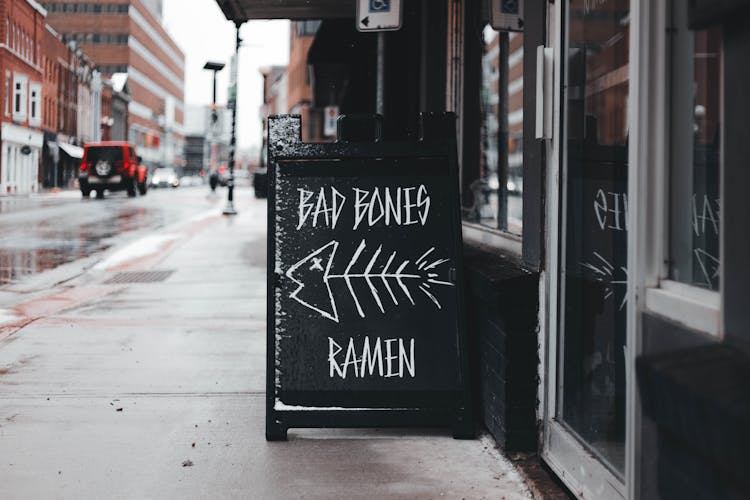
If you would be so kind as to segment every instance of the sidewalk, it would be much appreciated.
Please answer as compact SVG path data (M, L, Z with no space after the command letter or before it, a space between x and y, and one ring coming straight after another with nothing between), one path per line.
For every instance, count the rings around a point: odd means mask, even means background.
M265 202L251 199L249 190L239 190L237 195L239 216L228 218L212 213L145 238L107 256L91 270L45 298L16 307L17 318L6 319L0 331L0 495L3 499L64 498L469 498L531 498L517 473L487 437L467 442L452 439L448 430L290 430L288 442L267 443L264 438L265 384ZM111 278L133 279L131 272L165 271L137 276L154 282L107 283Z

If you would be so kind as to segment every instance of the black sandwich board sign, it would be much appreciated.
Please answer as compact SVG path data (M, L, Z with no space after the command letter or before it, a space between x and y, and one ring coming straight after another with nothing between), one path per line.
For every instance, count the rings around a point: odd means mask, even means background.
M473 437L462 292L462 245L459 209L454 123L453 114L424 114L420 120L421 140L409 142L349 141L358 130L378 128L379 116L368 116L366 121L340 117L337 143L302 143L300 116L269 116L268 151L269 177L268 225L267 399L266 439L285 440L288 428L315 427L451 426L455 438Z

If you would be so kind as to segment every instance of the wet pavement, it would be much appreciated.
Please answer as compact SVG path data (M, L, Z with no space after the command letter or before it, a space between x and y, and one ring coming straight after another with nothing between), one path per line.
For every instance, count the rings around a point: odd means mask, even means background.
M83 199L78 191L68 191L30 197L0 197L0 285L19 282L31 275L91 256L110 248L121 237L138 230L154 230L214 205L221 194L211 196L207 187L199 186L190 189L174 190L150 190L146 197L128 198L122 193L115 193L102 200L91 198ZM181 203L182 198L193 198L196 192L202 193L202 203L196 204Z
M90 256L26 278L21 287L0 286L0 497L4 499L53 498L470 498L515 499L530 497L515 468L496 450L488 437L467 441L454 440L447 429L289 430L289 442L265 442L265 245L266 206L246 189L236 190L237 217L219 216L223 199L206 200L204 193L184 191L183 198L171 198L177 217L105 242L111 246ZM160 278L149 282L126 282L134 276Z

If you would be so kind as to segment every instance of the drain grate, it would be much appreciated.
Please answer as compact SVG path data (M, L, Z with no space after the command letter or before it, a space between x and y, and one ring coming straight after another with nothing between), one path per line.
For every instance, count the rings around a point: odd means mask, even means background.
M175 272L174 270L162 270L160 271L137 271L119 272L105 281L104 284L145 283L151 283L165 281L169 276Z

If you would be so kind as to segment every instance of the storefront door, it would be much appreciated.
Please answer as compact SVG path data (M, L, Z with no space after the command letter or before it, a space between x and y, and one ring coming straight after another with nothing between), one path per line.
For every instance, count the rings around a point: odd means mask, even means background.
M561 478L579 496L595 499L625 498L626 388L630 380L626 378L628 209L628 127L630 0L571 0L558 7L553 17L557 24L556 55L558 128L548 169L558 174L550 185L553 207L550 211L550 293L548 330L549 338L546 360L546 389L544 457Z

